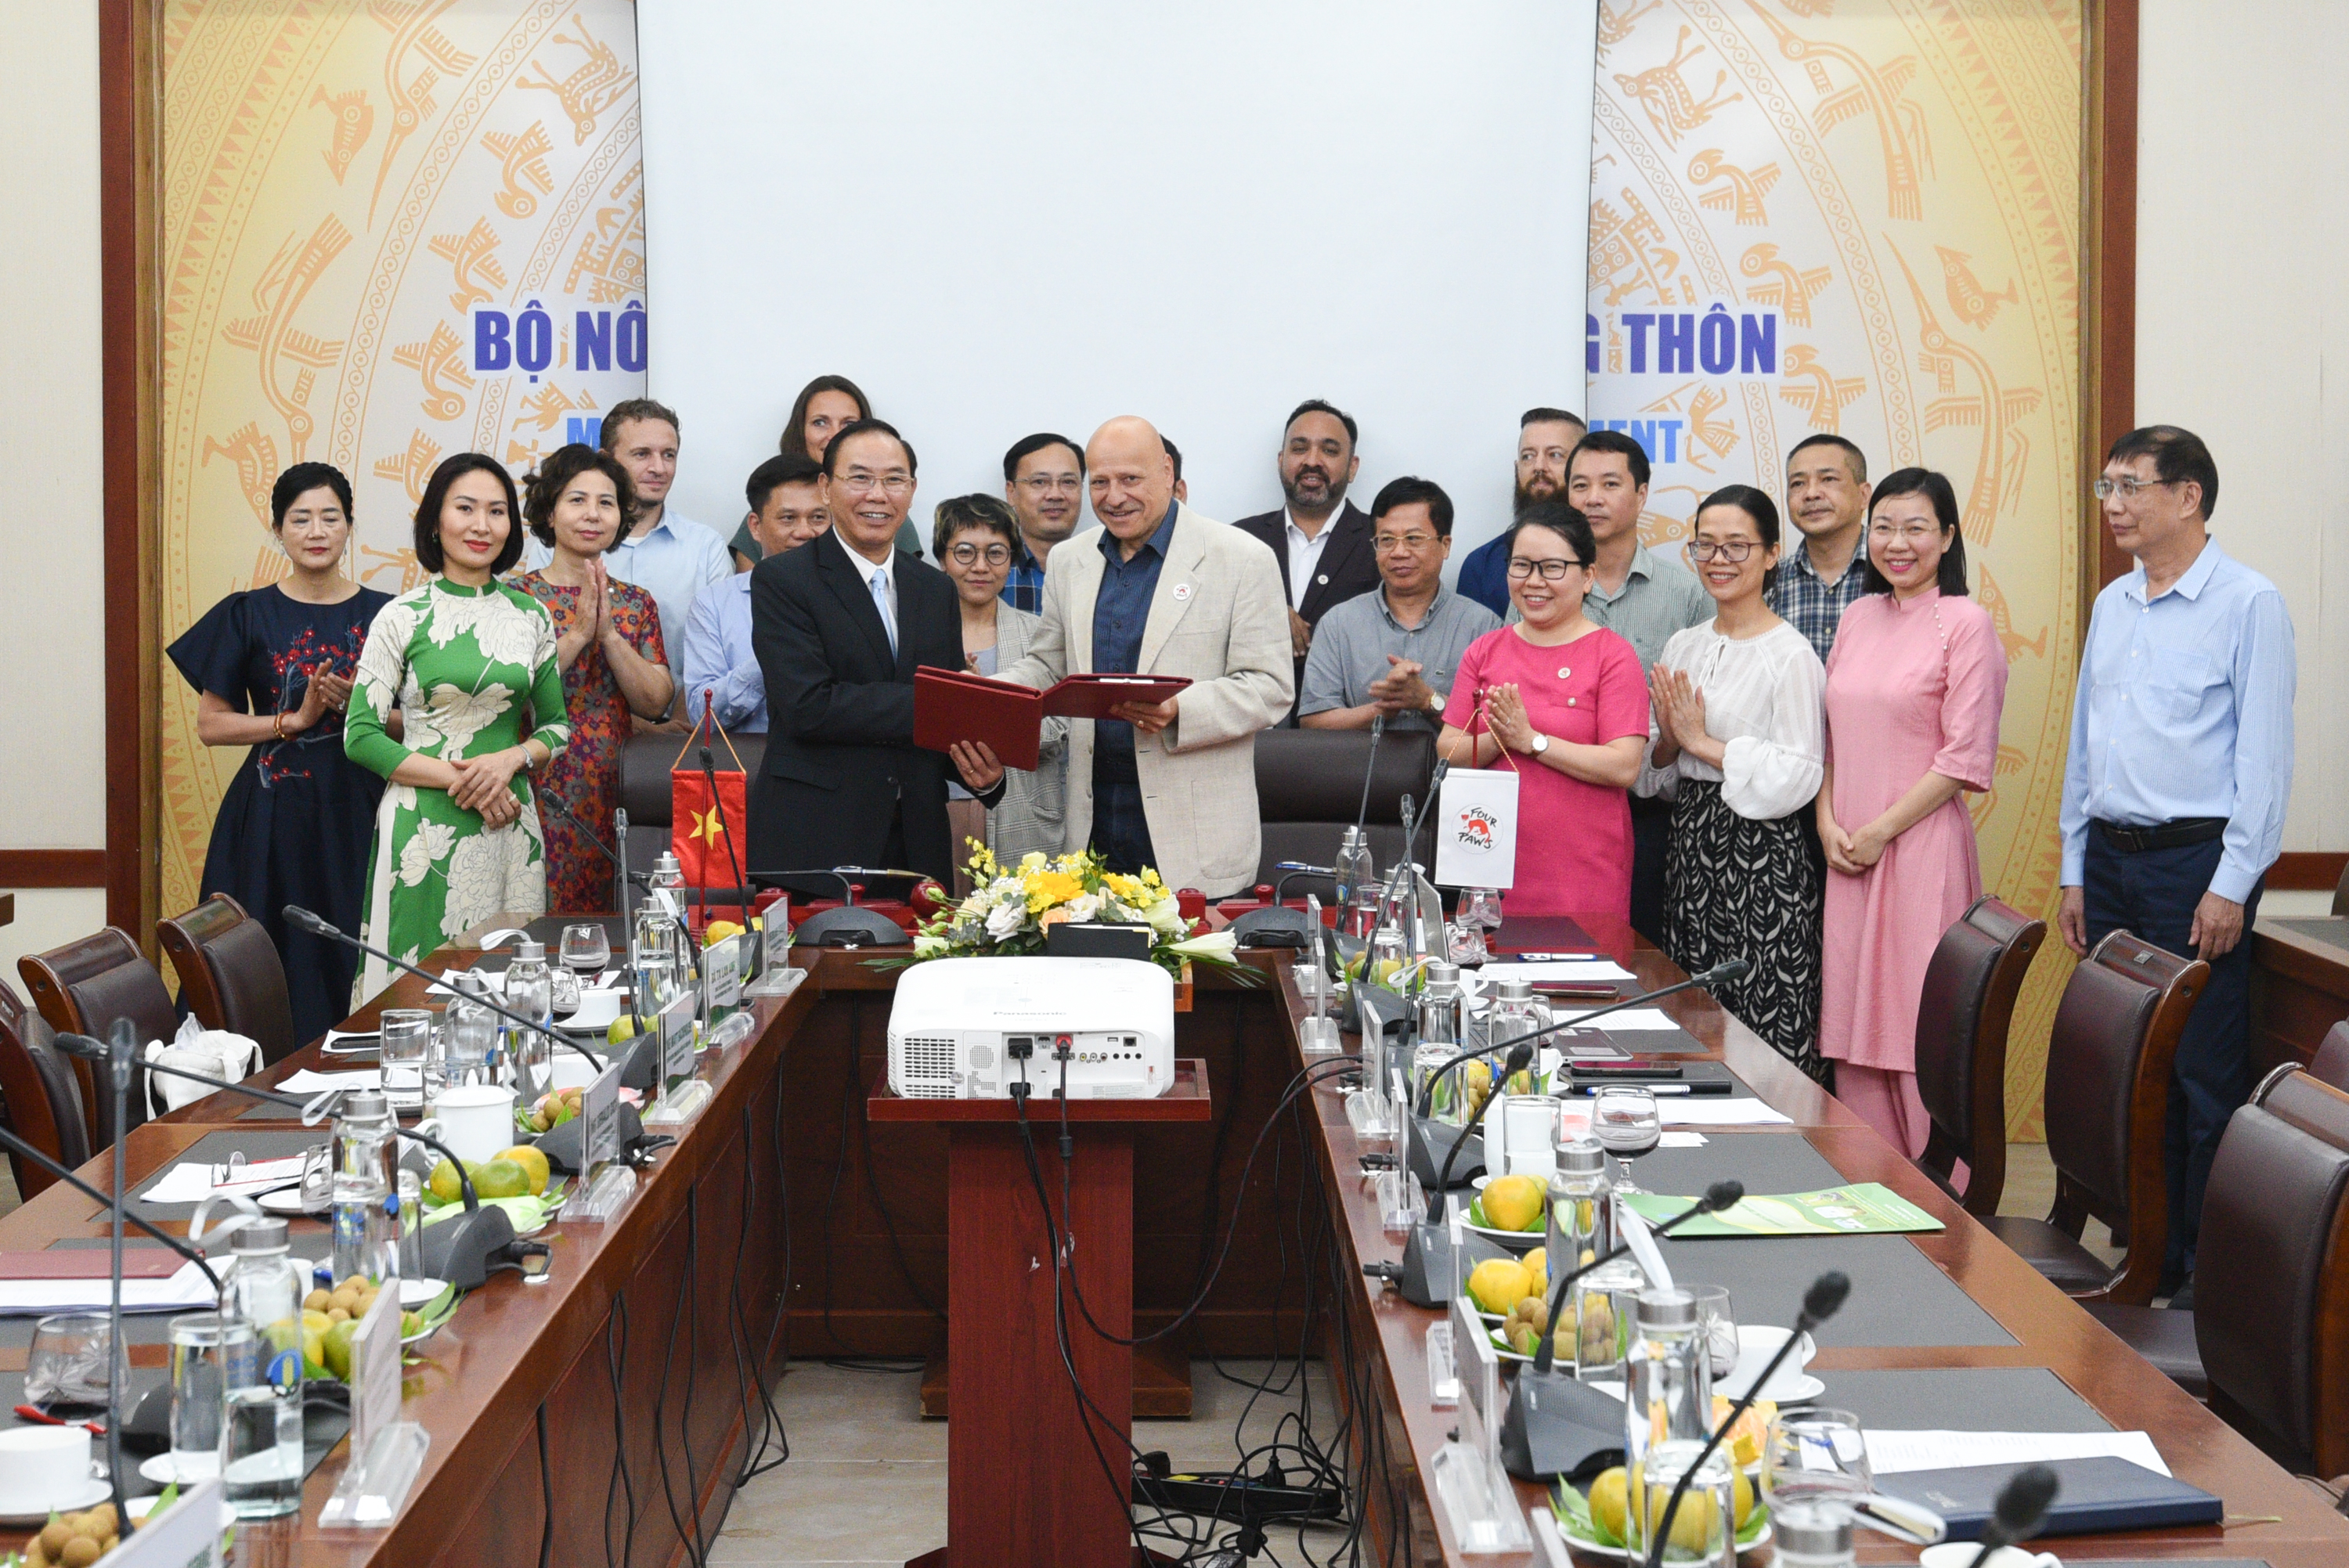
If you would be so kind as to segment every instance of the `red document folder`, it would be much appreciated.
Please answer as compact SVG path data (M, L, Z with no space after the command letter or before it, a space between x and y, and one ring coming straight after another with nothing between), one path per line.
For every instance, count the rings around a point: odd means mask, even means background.
M1073 674L1045 691L963 672L921 665L916 675L915 744L943 752L956 742L985 742L1006 767L1032 770L1039 765L1041 721L1046 716L1102 719L1119 703L1163 703L1191 684L1187 678L1103 674Z

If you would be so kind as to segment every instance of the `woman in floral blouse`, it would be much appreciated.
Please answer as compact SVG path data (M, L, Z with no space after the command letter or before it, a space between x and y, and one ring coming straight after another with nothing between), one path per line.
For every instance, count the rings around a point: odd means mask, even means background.
M414 548L433 581L397 598L378 615L360 657L344 733L348 756L388 781L377 815L362 933L366 939L410 963L494 914L540 914L547 903L543 834L524 769L546 764L564 748L569 736L554 630L547 611L526 593L495 580L521 556L522 542L514 483L493 458L466 452L443 460L429 480L416 516ZM391 976L383 961L369 957L354 987L354 1005L378 992ZM405 713L403 739L387 734L383 721L395 706Z

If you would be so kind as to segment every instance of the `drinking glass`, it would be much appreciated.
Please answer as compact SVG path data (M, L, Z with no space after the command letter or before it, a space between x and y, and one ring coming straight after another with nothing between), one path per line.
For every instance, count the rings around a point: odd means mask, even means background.
M1682 1286L1695 1301L1700 1326L1706 1336L1711 1377L1716 1386L1736 1367L1740 1352L1740 1343L1731 1295L1727 1287L1692 1283Z
M25 1397L27 1403L41 1408L103 1409L109 1403L109 1348L111 1344L117 1374L128 1387L127 1351L112 1342L109 1316L102 1313L68 1313L41 1317L36 1325L26 1364Z
M421 1105L424 1099L426 1071L432 1041L432 1013L421 1008L387 1008L381 1016L379 1057L381 1087L397 1109Z
M1616 1155L1622 1172L1616 1188L1618 1193L1640 1191L1632 1180L1630 1161L1654 1150L1661 1141L1661 1116L1654 1095L1647 1089L1630 1086L1611 1086L1602 1088L1594 1099L1591 1121L1592 1135L1610 1153Z
M1460 924L1480 927L1487 931L1497 929L1502 923L1502 897L1497 890L1487 888L1475 888L1468 890L1458 910L1458 917Z
M1848 1505L1873 1491L1873 1478L1861 1422L1852 1412L1832 1409L1784 1410L1772 1421L1764 1452L1763 1484L1764 1494L1773 1510L1790 1502L1837 1502Z
M1638 1297L1648 1283L1639 1264L1627 1257L1603 1264L1575 1279L1571 1288L1568 1322L1574 1326L1575 1374L1579 1382L1620 1381L1636 1320Z
M219 1473L228 1397L233 1388L249 1384L258 1366L254 1326L243 1317L218 1313L183 1314L169 1325L169 1350L172 1392L170 1419L171 1465L181 1484L210 1479Z
M559 957L562 966L576 975L580 990L591 988L594 981L608 965L610 954L609 936L602 923L567 924L562 931L559 944Z
M1464 968L1479 967L1488 961L1491 955L1483 927L1469 918L1464 909L1460 921L1445 927L1447 954L1450 962Z

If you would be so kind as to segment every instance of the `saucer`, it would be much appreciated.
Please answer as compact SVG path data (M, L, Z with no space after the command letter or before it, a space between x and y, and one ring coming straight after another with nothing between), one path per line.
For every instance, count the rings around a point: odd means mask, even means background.
M16 1525L38 1525L46 1522L51 1514L77 1511L92 1507L111 1496L111 1486L107 1480L92 1478L78 1493L53 1500L49 1504L36 1511L5 1512L5 1504L0 1504L0 1524Z
M217 1460L201 1473L183 1476L177 1471L171 1452L167 1450L145 1460L139 1467L139 1473L145 1479L160 1486L168 1486L175 1483L189 1485L215 1479L218 1473Z

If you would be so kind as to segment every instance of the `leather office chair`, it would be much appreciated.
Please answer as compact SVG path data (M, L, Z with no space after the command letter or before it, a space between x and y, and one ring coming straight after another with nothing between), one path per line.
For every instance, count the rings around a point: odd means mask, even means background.
M150 1041L174 1039L178 1026L177 1013L160 975L125 932L110 926L95 934L19 960L19 970L43 1017L59 1033L78 1033L106 1041L117 1018L129 1018L142 1047ZM113 1112L110 1083L87 1061L73 1057L84 1107L90 1150L94 1154L110 1148ZM134 1080L125 1109L126 1127L136 1127L147 1119L144 1084Z
M2190 1312L2089 1302L2088 1310L2140 1354L2285 1466L2296 1471L2331 1476L2349 1469L2349 1095L2288 1066L2271 1075L2230 1121L2211 1169L2198 1245L2195 1304Z
M2149 1304L2161 1271L2167 1226L2163 1143L2170 1071L2180 1033L2209 977L2207 963L2178 957L2119 930L2107 934L2075 969L2064 990L2053 1029L2045 1073L2044 1117L2048 1150L2058 1178L2054 1202L2047 1220L1980 1215L1982 1224L2070 1295L2138 1305ZM2106 1222L2127 1251L2117 1271L2082 1247L2078 1238L2090 1217Z
M251 1038L260 1046L264 1064L274 1064L297 1049L281 955L266 929L228 894L215 892L189 913L158 921L157 939L181 977L183 998L204 1028L228 1031Z
M1930 1122L1930 1140L1918 1163L1928 1175L1976 1216L1995 1215L2003 1188L2006 1155L2003 1087L2009 1026L2021 985L2045 936L2046 925L1985 894L1943 934L1928 966L1918 1015L1915 1057L1919 1091ZM1968 1184L1961 1198L1951 1181L1959 1160L1968 1166Z
M2349 1092L2349 1020L2333 1025L2304 1069L2319 1081Z
M1435 758L1433 732L1392 729L1382 735L1373 759L1370 732L1274 727L1256 735L1254 758L1262 846L1257 882L1278 885L1283 874L1275 868L1284 860L1330 866L1346 830L1361 815L1377 869L1383 876L1402 855L1401 796L1410 793L1416 810L1425 802ZM1330 878L1299 875L1288 882L1288 897L1317 894L1327 904L1335 899L1335 885ZM1413 859L1432 872L1433 825L1431 811ZM1371 772L1368 808L1362 808L1365 769Z
M5 1097L9 1130L68 1168L78 1168L90 1159L86 1117L72 1059L55 1048L53 1029L46 1019L23 1006L5 983L0 983L0 1097ZM10 1161L19 1195L27 1200L53 1184L57 1179L37 1164L11 1151Z

